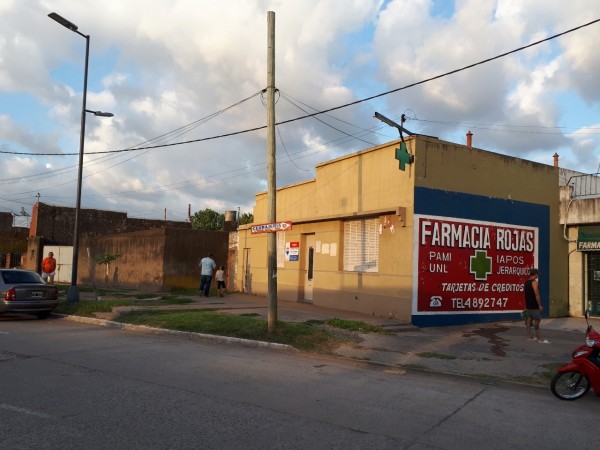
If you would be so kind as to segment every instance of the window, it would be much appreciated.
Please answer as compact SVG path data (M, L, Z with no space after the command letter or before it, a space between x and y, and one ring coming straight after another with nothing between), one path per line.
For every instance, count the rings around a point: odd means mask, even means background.
M378 219L366 219L346 221L344 225L344 270L358 272L378 272L379 241L378 224Z
M277 251L276 250L277 258L277 268L284 268L285 254L286 247L285 244L285 231L280 231L276 233L277 237L276 241Z

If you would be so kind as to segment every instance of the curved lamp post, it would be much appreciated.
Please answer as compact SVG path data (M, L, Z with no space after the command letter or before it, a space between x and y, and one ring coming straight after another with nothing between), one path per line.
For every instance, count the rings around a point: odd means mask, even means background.
M81 119L80 142L77 187L77 192L75 213L73 245L72 268L71 284L67 291L67 302L72 303L79 301L79 291L77 285L78 253L79 249L79 224L81 201L82 179L86 117L86 113L91 113L97 116L106 117L113 117L112 113L97 111L93 111L86 109L88 71L89 53L90 36L80 33L76 25L54 12L47 15L52 19L68 29L78 34L86 39L85 67L84 74L83 99Z

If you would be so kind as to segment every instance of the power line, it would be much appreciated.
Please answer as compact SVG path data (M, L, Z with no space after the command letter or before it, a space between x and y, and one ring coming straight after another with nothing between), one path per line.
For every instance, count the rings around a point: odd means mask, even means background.
M499 124L487 123L457 122L415 118L406 118L410 120L421 122L455 126L467 128L482 129L494 131L517 133L544 134L582 134L586 135L593 134L600 134L600 127L577 127L555 126L527 125ZM564 131L535 131L535 129L548 130L566 130ZM597 130L597 132L593 131L588 132L580 130ZM573 129L577 131L568 132L569 129Z
M512 50L468 65L461 68L456 69L429 78L359 100L295 118L286 120L276 123L276 125L281 125L312 117L359 104L365 102L423 84L458 73L510 55L527 49L600 22L600 18L590 22ZM267 126L260 126L235 132L197 139L162 145L94 152L90 152L87 154L104 154L146 150L206 141L224 138L260 130L265 129ZM0 151L3 154L11 154L35 156L71 156L79 154L77 153L64 153L60 154L50 153L28 153ZM260 94L258 93L247 99L238 102L238 104Z

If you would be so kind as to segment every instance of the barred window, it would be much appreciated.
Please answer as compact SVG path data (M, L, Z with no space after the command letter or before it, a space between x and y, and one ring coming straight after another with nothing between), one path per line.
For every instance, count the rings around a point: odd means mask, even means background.
M277 235L276 244L277 266L279 268L283 268L285 259L285 231L280 231L275 234Z
M378 222L378 218L366 219L346 221L344 224L344 270L358 272L378 272L379 243Z

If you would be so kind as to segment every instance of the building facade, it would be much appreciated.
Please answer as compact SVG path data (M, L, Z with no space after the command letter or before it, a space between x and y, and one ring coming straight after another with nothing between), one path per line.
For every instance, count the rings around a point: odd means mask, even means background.
M516 318L523 308L522 285L531 266L541 269L540 288L546 315L561 316L568 314L567 247L559 222L558 168L418 135L403 142L395 141L317 165L315 179L277 189L277 221L292 223L285 230L277 232L277 274L278 298L312 302L319 305L409 321L421 327ZM254 209L254 224L239 229L236 288L261 295L267 292L267 241L264 227L256 226L267 221L267 193L258 193Z
M560 222L563 229L564 238L568 243L568 258L569 292L568 298L569 312L570 316L581 316L587 309L592 316L600 316L600 174L585 174L563 171L561 179L561 211Z

